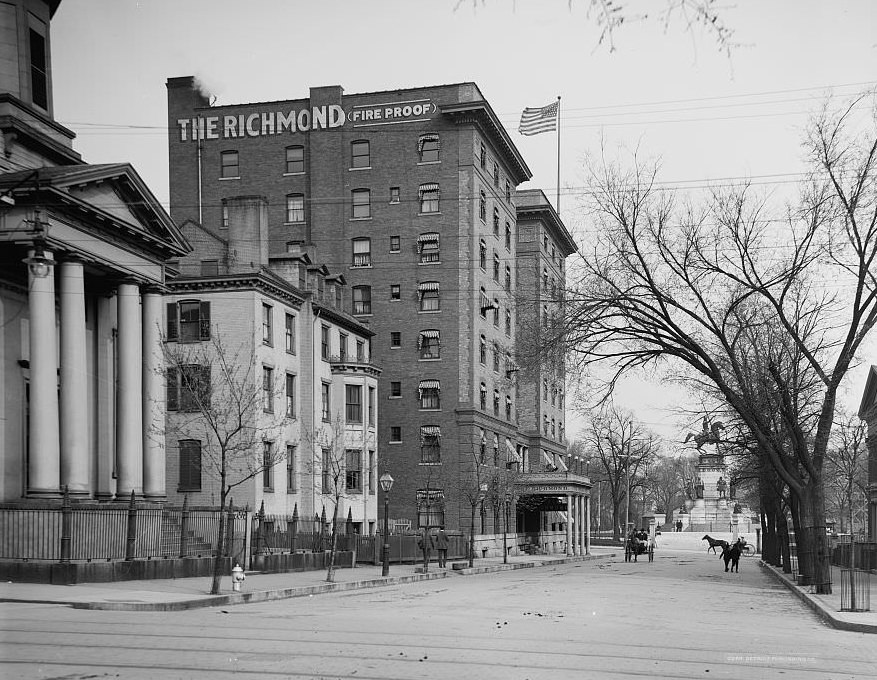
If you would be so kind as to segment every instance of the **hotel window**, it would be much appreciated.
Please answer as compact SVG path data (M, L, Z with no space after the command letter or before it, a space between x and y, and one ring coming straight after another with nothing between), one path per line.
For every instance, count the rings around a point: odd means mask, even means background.
M440 196L439 185L435 183L421 184L419 190L420 214L435 213L439 213L439 200Z
M511 311L507 309L505 315L505 333L507 336L511 336L512 326L512 318Z
M332 452L330 448L322 448L321 475L321 490L323 494L333 493L334 490L332 464Z
M486 410L487 406L487 388L484 382L480 383L479 401L479 405L481 410Z
M480 428L479 451L479 455L478 459L479 463L483 465L485 460L486 454L486 434L484 430Z
M482 143L480 143L480 166L482 169L486 169L487 159L486 146Z
M439 237L439 233L428 233L418 236L417 243L420 259L419 261L423 264L440 262Z
M330 422L331 415L330 408L330 384L325 382L321 384L321 417L323 422Z
M512 286L512 280L511 269L509 265L506 265L505 270L505 287L506 291L511 292Z
M511 250L512 234L511 226L509 222L505 222L505 246L507 250Z
M548 398L548 382L547 378L543 378L543 386L542 390L543 394L543 399L547 404Z
M498 254L494 251L493 258L493 280L498 283L500 279L500 259Z
M365 168L370 167L370 155L369 142L366 140L359 140L351 143L351 168Z
M547 436L549 432L549 420L547 415L543 415L543 430L545 435Z
M420 359L436 359L440 358L440 331L437 329L428 329L420 332L418 338L418 347Z
M493 370L498 373L500 369L500 363L501 351L500 347L498 343L494 343L493 364Z
M486 338L483 334L480 336L479 355L479 359L480 363L486 365L487 357L487 342Z
M401 381L392 381L390 384L390 398L396 398L401 397Z
M498 328L499 327L500 311L500 306L498 298L494 298L493 303L493 325Z
M346 362L347 356L348 334L339 331L339 359Z
M551 418L551 435L553 438L556 437L556 426L555 419Z
M430 133L419 136L418 145L418 151L420 158L420 162L435 162L439 160L440 142L438 134Z
M356 360L360 362L365 361L365 344L362 340L358 339L356 341Z
M205 366L194 364L188 364L166 369L166 407L168 411L192 412L203 411L210 408L211 396L211 369L209 365Z
M209 277L218 275L219 264L219 260L200 260L200 275L203 277Z
M330 327L323 325L321 328L321 359L327 361L329 360L330 352Z
M348 491L362 493L361 450L347 449L345 452L346 463L345 474L345 489Z
M185 300L177 303L170 303L166 304L167 320L167 341L192 342L196 342L210 339L210 302L194 300Z
M486 294L485 288L481 287L480 290L480 314L482 318L487 318L487 311L491 308L491 304Z
M392 348L397 348L401 347L401 332L394 331L389 334L391 335L390 346Z
M304 173L304 146L291 146L286 148L286 173Z
M263 409L265 412L272 413L274 412L273 385L273 368L269 367L263 366L263 379L262 383L263 401Z
M511 203L511 187L510 182L506 179L505 186L505 200L509 203Z
M433 410L440 409L440 382L437 380L420 380L418 388L418 397L420 404L420 409L425 410Z
M295 375L291 374L286 374L285 396L286 398L286 416L290 418L296 418L295 399Z
M440 296L439 283L434 281L418 283L418 294L420 298L420 311L440 311Z
M262 303L262 344L269 346L273 346L273 310L271 305Z
M479 262L481 270L486 270L487 252L485 241L482 239L479 243Z
M285 349L288 354L296 354L296 319L294 315L286 314L285 317Z
M479 214L481 221L486 222L487 212L487 204L486 193L481 189L479 196Z
M286 483L287 493L296 493L298 489L297 480L297 446L288 444L286 447Z
M500 185L499 166L495 161L493 164L493 178L495 187L499 187Z
M510 396L506 395L505 400L505 417L507 421L512 421L512 401Z
M201 484L201 442L197 440L181 440L178 442L179 452L179 466L178 491L201 491Z
M441 463L441 434L439 426L420 426L420 433L421 455L421 463Z
M263 490L273 490L273 442L267 441L263 441L263 459L262 463L263 481Z
M499 237L499 224L500 226L499 212L497 207L493 207L493 232L494 236Z
M368 389L368 401L367 405L368 411L368 426L374 427L376 422L375 397L375 388L370 386Z
M401 300L401 288L400 284L390 284L390 301L397 301Z
M346 422L351 423L362 423L362 385L345 385L346 403Z
M494 415L499 416L500 408L500 396L499 391L495 389L493 395L493 411Z
M392 253L397 253L401 251L401 240L399 235L390 236L390 242L389 251Z
M44 35L30 27L29 32L30 66L31 84L31 102L43 109L48 111L48 87L46 41Z
M390 426L390 442L402 442L402 435L401 426Z
M353 267L366 267L371 266L370 242L370 238L354 238L352 242L353 257L352 264Z
M225 151L221 153L221 178L239 178L239 155L237 151Z
M390 187L390 204L396 204L400 203L400 187Z
M286 222L291 223L300 223L305 221L304 204L304 195L300 194L291 194L286 196Z
M354 286L352 290L353 296L353 315L363 315L372 313L371 302L371 286Z
M221 212L221 229L229 229L229 210L227 204L223 201Z
M357 189L352 191L352 217L356 219L361 219L370 218L370 189Z

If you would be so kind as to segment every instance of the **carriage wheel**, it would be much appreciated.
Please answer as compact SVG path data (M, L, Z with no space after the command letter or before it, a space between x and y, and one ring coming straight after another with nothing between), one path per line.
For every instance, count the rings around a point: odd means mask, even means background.
M650 564L654 559L654 545L650 544L648 554Z

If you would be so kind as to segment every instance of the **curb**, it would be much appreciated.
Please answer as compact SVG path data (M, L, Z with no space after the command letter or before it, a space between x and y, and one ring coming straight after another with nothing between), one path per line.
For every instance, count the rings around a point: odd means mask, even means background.
M191 609L234 605L310 596L326 593L384 587L429 580L444 579L454 574L463 576L548 566L573 562L581 562L613 558L617 553L606 553L597 555L570 556L566 558L507 564L485 565L456 571L451 569L403 576L354 581L343 583L326 583L310 586L293 587L284 589L225 594L171 602L158 602L154 603L114 601L110 602L42 602L46 604L58 604L70 606L74 609L141 612L154 611L182 611Z
M851 622L835 618L833 611L824 606L820 601L810 597L794 583L772 566L759 559L762 570L772 575L774 579L782 584L826 623L836 629L872 634L877 634L877 625L872 624Z

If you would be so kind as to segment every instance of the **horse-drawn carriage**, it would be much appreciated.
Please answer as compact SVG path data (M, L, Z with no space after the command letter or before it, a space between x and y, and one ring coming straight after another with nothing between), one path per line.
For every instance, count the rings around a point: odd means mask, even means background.
M628 562L632 560L636 562L639 555L648 555L648 562L654 561L655 538L644 532L636 532L629 535L625 543L625 561Z

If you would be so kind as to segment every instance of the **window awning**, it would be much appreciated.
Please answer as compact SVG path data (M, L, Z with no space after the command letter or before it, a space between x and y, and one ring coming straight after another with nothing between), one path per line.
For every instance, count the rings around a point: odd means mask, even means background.
M417 237L417 243L430 242L434 242L438 243L439 239L439 233L428 233L422 234Z
M420 434L421 440L421 445L426 445L430 443L434 443L433 440L441 438L440 426L421 426L421 430Z
M425 134L421 135L418 141L418 152L421 152L426 142L435 142L437 148L440 148L440 139L438 134Z
M419 389L440 389L440 380L433 380L427 379L419 381Z
M419 185L419 193L421 196L425 193L430 192L439 192L439 183L427 183Z
M439 291L439 282L431 281L429 282L422 282L418 284L418 291L422 292L425 291Z
M436 329L431 329L429 330L420 331L420 335L425 338L440 338L440 331Z

